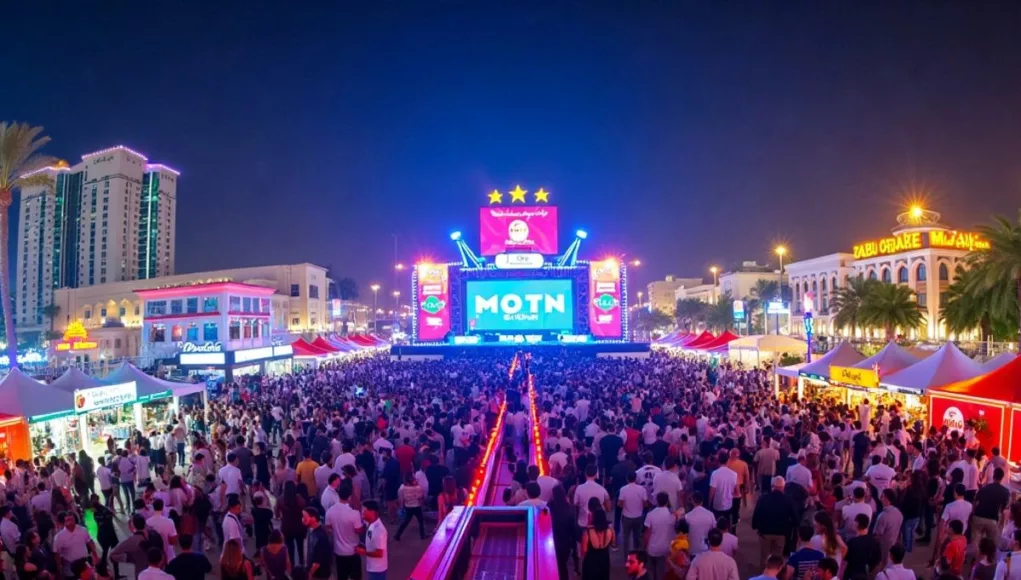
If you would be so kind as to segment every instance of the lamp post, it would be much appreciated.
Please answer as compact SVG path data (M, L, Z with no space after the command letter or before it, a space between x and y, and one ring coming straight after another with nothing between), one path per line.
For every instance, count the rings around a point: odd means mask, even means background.
M395 329L399 328L399 306L400 290L393 290L393 296L395 300L394 317L394 325Z
M718 304L718 276L719 268L715 266L711 266L710 271L713 277L713 304Z
M374 299L373 302L373 333L378 335L378 318L377 314L378 304L378 292L380 288L380 284L373 284L369 287L373 292Z
M778 300L782 303L783 294L782 290L783 282L783 263L784 257L787 252L786 246L780 245L774 250L779 259L779 267ZM776 320L776 334L779 334L780 326L780 315L778 312Z
M638 300L638 307L641 308L643 304L643 294L642 290L637 292Z

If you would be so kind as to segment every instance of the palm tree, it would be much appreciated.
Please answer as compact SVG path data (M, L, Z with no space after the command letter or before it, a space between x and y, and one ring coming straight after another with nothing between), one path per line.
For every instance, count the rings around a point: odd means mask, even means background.
M774 280L758 279L755 285L751 288L750 293L746 300L748 304L748 311L753 313L757 310L761 311L763 324L762 329L763 333L768 333L767 310L767 303L778 298L779 288L778 281Z
M1021 209L1016 223L1002 216L995 216L993 225L981 226L976 230L989 242L990 246L987 250L971 252L968 257L969 264L976 272L975 277L969 285L966 291L974 293L990 292L999 284L1009 280L1012 285L1016 300L1015 308L1021 308ZM1021 349L1021 313L1018 317L1017 340Z
M689 330L699 322L705 320L709 305L701 300L690 298L676 300L675 315L678 326Z
M915 297L914 291L906 286L889 283L877 282L868 290L859 308L859 315L862 322L867 325L884 328L887 340L893 340L895 328L900 328L906 331L921 326L923 319L922 311Z
M728 294L724 294L714 305L710 305L706 317L706 325L717 333L732 329L734 321L733 318L733 298Z
M977 284L976 278L982 275L981 270L969 269L958 275L956 280L947 289L946 299L941 307L940 316L949 331L958 335L979 327L982 341L988 338L1005 339L1012 337L1018 325L1017 320L1019 310L1013 281L1009 279L998 280L996 285L987 291L975 292L969 289Z
M49 326L50 326L48 335L51 336L55 334L55 320L62 309L55 303L51 303L43 308L42 311L43 315L49 320Z
M850 328L853 335L862 325L863 321L860 312L862 304L871 290L878 282L874 280L857 277L852 277L847 280L847 284L836 292L830 304L830 312L835 313L834 320L835 326L841 329Z
M650 310L643 308L638 308L630 316L631 327L645 336L649 338L654 330L661 329L665 329L670 327L674 321L669 315L658 310Z
M9 211L13 202L13 190L31 186L46 185L50 183L50 179L44 172L26 176L25 175L49 164L52 160L39 154L39 150L50 141L49 137L42 135L43 127L34 127L24 123L1 121L0 126L0 305L3 311L7 346L6 351L11 369L17 367L17 341L11 302L10 282L6 243L8 239Z

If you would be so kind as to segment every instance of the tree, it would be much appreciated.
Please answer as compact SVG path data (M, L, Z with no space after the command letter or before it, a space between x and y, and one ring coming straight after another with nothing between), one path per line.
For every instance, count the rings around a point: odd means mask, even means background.
M689 330L699 322L704 322L707 314L709 305L701 300L690 298L676 300L675 317L679 327Z
M754 313L757 311L761 312L763 325L762 326L762 332L766 333L768 329L766 310L768 302L778 298L779 292L779 284L777 280L757 279L755 285L751 288L749 296L746 299L748 312L754 317Z
M1018 326L1017 319L1019 311L1013 281L1009 279L998 280L995 286L984 292L977 292L970 289L978 285L976 280L981 274L980 270L970 269L958 275L955 281L947 289L946 298L941 307L940 315L949 332L960 334L978 328L983 339L1011 340Z
M1012 284L1015 297L1015 309L1021 308L1021 210L1019 210L1017 224L1003 216L995 216L993 225L981 226L976 230L989 242L990 246L987 250L970 252L967 259L971 268L977 273L968 285L967 291L973 293L992 292L997 285L1006 281ZM1017 316L1017 340L1021 348L1021 314Z
M732 329L734 324L733 315L733 300L728 293L719 298L716 304L710 305L706 316L706 325L715 332L720 333L724 331Z
M842 329L850 328L853 335L863 324L861 313L862 304L874 285L878 284L877 280L866 279L862 277L852 277L847 280L847 284L836 292L831 303L830 312L835 314L834 321L836 327Z
M49 137L42 135L43 127L33 127L25 123L1 121L0 126L0 308L2 308L7 346L6 351L11 369L17 367L17 343L12 306L7 245L9 226L9 213L13 200L14 190L32 186L47 185L51 183L49 176L44 173L26 175L51 163L52 159L39 154L39 150L50 141Z
M646 336L650 336L655 331L659 329L667 329L674 323L673 319L667 314L659 310L649 310L645 308L638 308L630 314L630 323L632 327Z
M916 299L914 291L908 287L903 285L881 282L877 282L869 287L859 308L859 315L862 322L867 325L884 328L887 341L892 340L894 336L894 329L900 328L906 331L921 326L923 319L921 308Z
M346 277L337 280L337 287L339 296L341 300L354 300L358 298L359 294L357 282L352 278Z
M56 303L51 303L43 308L42 311L43 315L49 320L49 333L53 334L55 330L55 320L61 311L61 309Z

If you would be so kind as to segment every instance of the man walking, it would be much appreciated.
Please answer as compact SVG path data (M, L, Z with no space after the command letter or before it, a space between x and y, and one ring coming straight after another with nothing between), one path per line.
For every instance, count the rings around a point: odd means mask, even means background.
M784 492L786 482L783 477L777 476L773 478L770 492L760 497L756 504L752 520L752 528L758 532L760 539L760 566L765 567L768 557L773 554L783 556L786 542L796 528L798 522L793 504Z

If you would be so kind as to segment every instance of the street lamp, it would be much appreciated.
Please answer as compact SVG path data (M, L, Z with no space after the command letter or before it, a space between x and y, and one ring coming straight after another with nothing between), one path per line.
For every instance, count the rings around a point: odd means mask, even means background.
M719 268L715 266L711 266L710 271L713 277L713 304L718 304L718 292L717 288L718 284L718 276Z
M634 259L630 264L631 266L636 267L640 267L642 264L641 260L637 259Z
M643 292L638 290L637 294L638 298L638 305L640 309L642 306Z
M399 328L398 324L399 316L399 306L400 290L394 290L392 294L395 300L394 319L394 325L395 331Z
M782 294L783 278L783 261L788 249L782 245L778 245L774 251L779 259L779 274L778 295L778 299L782 302L783 292ZM776 334L779 334L780 326L780 316L778 312L776 322Z
M373 333L378 335L378 320L377 316L378 302L378 292L381 288L379 284L373 284L369 286L373 293L374 298L373 305Z

